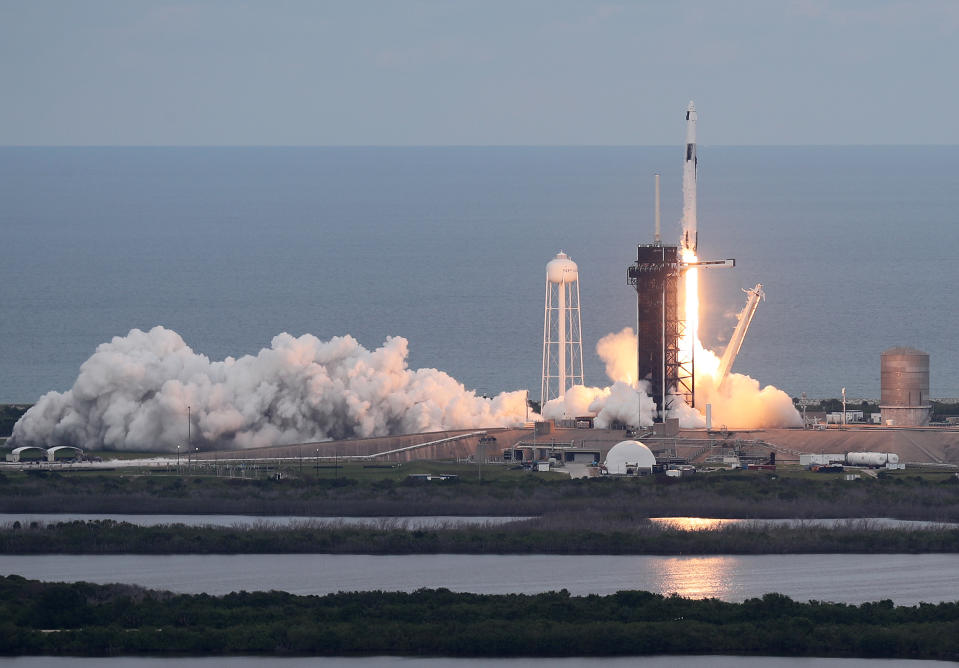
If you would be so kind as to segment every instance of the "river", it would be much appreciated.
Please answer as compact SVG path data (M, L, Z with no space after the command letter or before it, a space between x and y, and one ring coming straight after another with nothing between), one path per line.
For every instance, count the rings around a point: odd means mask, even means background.
M566 588L572 595L609 594L629 588L699 598L708 596L736 602L775 591L801 601L818 600L852 603L889 599L900 605L959 600L959 554L846 554L690 556L428 555L361 555L291 554L271 555L0 555L0 573L48 581L122 582L178 592L221 594L242 590L280 590L298 594L323 594L335 592L380 590L403 591L444 587L455 591L481 593L535 593Z
M279 658L270 656L269 663L284 668L311 668L319 664L326 668L412 668L422 666L429 668L477 668L481 666L494 666L498 668L524 668L528 666L547 668L670 668L678 665L693 668L870 668L880 665L884 668L925 668L937 665L955 665L948 662L931 661L819 658L721 656L665 656L598 658L527 658L495 659L372 657ZM197 658L121 657L99 658L51 657L17 657L13 658L0 658L0 666L8 668L96 668L103 666L114 668L160 668L190 666L200 666L204 668L231 668L235 666L257 668L263 664L264 657L219 657Z
M182 524L188 526L283 528L320 524L327 525L362 526L390 529L456 528L470 526L499 525L536 518L527 516L398 516L360 517L338 516L273 516L198 514L42 513L0 513L0 527L6 527L18 522L25 527L34 522L46 525L62 522L112 520L146 527L151 526ZM711 530L734 526L781 527L854 528L913 530L924 529L958 529L959 524L928 521L881 518L752 519L734 518L664 517L649 519L654 524L687 531Z
M216 514L199 515L177 514L60 513L0 513L0 527L9 526L19 521L22 526L28 526L32 523L52 524L60 522L112 520L146 527L151 526L182 524L187 526L287 528L315 524L328 524L348 526L364 526L388 529L414 529L496 525L531 519L531 517L483 516L427 516L357 517L220 515Z

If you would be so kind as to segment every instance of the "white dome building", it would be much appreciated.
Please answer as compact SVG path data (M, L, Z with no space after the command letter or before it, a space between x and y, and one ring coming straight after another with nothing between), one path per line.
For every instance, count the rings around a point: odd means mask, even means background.
M633 440L627 440L618 443L609 450L604 465L609 475L624 475L640 473L651 473L653 467L656 463L655 457L649 448L640 442Z

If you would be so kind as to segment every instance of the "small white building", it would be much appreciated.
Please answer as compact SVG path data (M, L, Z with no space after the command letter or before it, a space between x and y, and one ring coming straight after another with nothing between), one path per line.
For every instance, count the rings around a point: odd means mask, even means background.
M864 421L864 415L863 411L853 411L847 410L845 424L856 423L860 423ZM837 412L831 412L827 414L827 423L832 424L843 424L843 414L842 410Z
M845 462L845 454L839 453L828 454L813 453L809 454L800 454L800 466L827 465L837 463L841 464Z

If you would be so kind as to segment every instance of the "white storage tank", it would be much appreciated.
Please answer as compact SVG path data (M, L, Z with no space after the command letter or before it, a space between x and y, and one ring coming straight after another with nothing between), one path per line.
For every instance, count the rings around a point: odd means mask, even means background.
M881 353L881 393L880 406L883 423L890 426L923 426L929 424L931 409L929 398L930 384L929 354L911 347L893 347Z
M899 458L897 454L891 453L869 452L848 452L845 457L846 463L851 466L880 467L886 466L889 464L895 465L899 463Z

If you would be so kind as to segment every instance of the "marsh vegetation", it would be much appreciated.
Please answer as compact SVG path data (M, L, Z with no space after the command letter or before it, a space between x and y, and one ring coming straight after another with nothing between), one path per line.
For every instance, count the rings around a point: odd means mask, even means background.
M115 521L79 521L0 528L0 554L462 554L560 554L564 555L685 554L889 553L959 553L959 529L942 527L907 530L883 527L867 521L852 521L833 528L814 526L781 527L755 524L731 525L709 530L687 531L657 524L628 513L598 514L554 515L501 525L407 529L385 523L380 526L346 526L334 523L308 523L292 526L197 527L181 525L141 526Z

